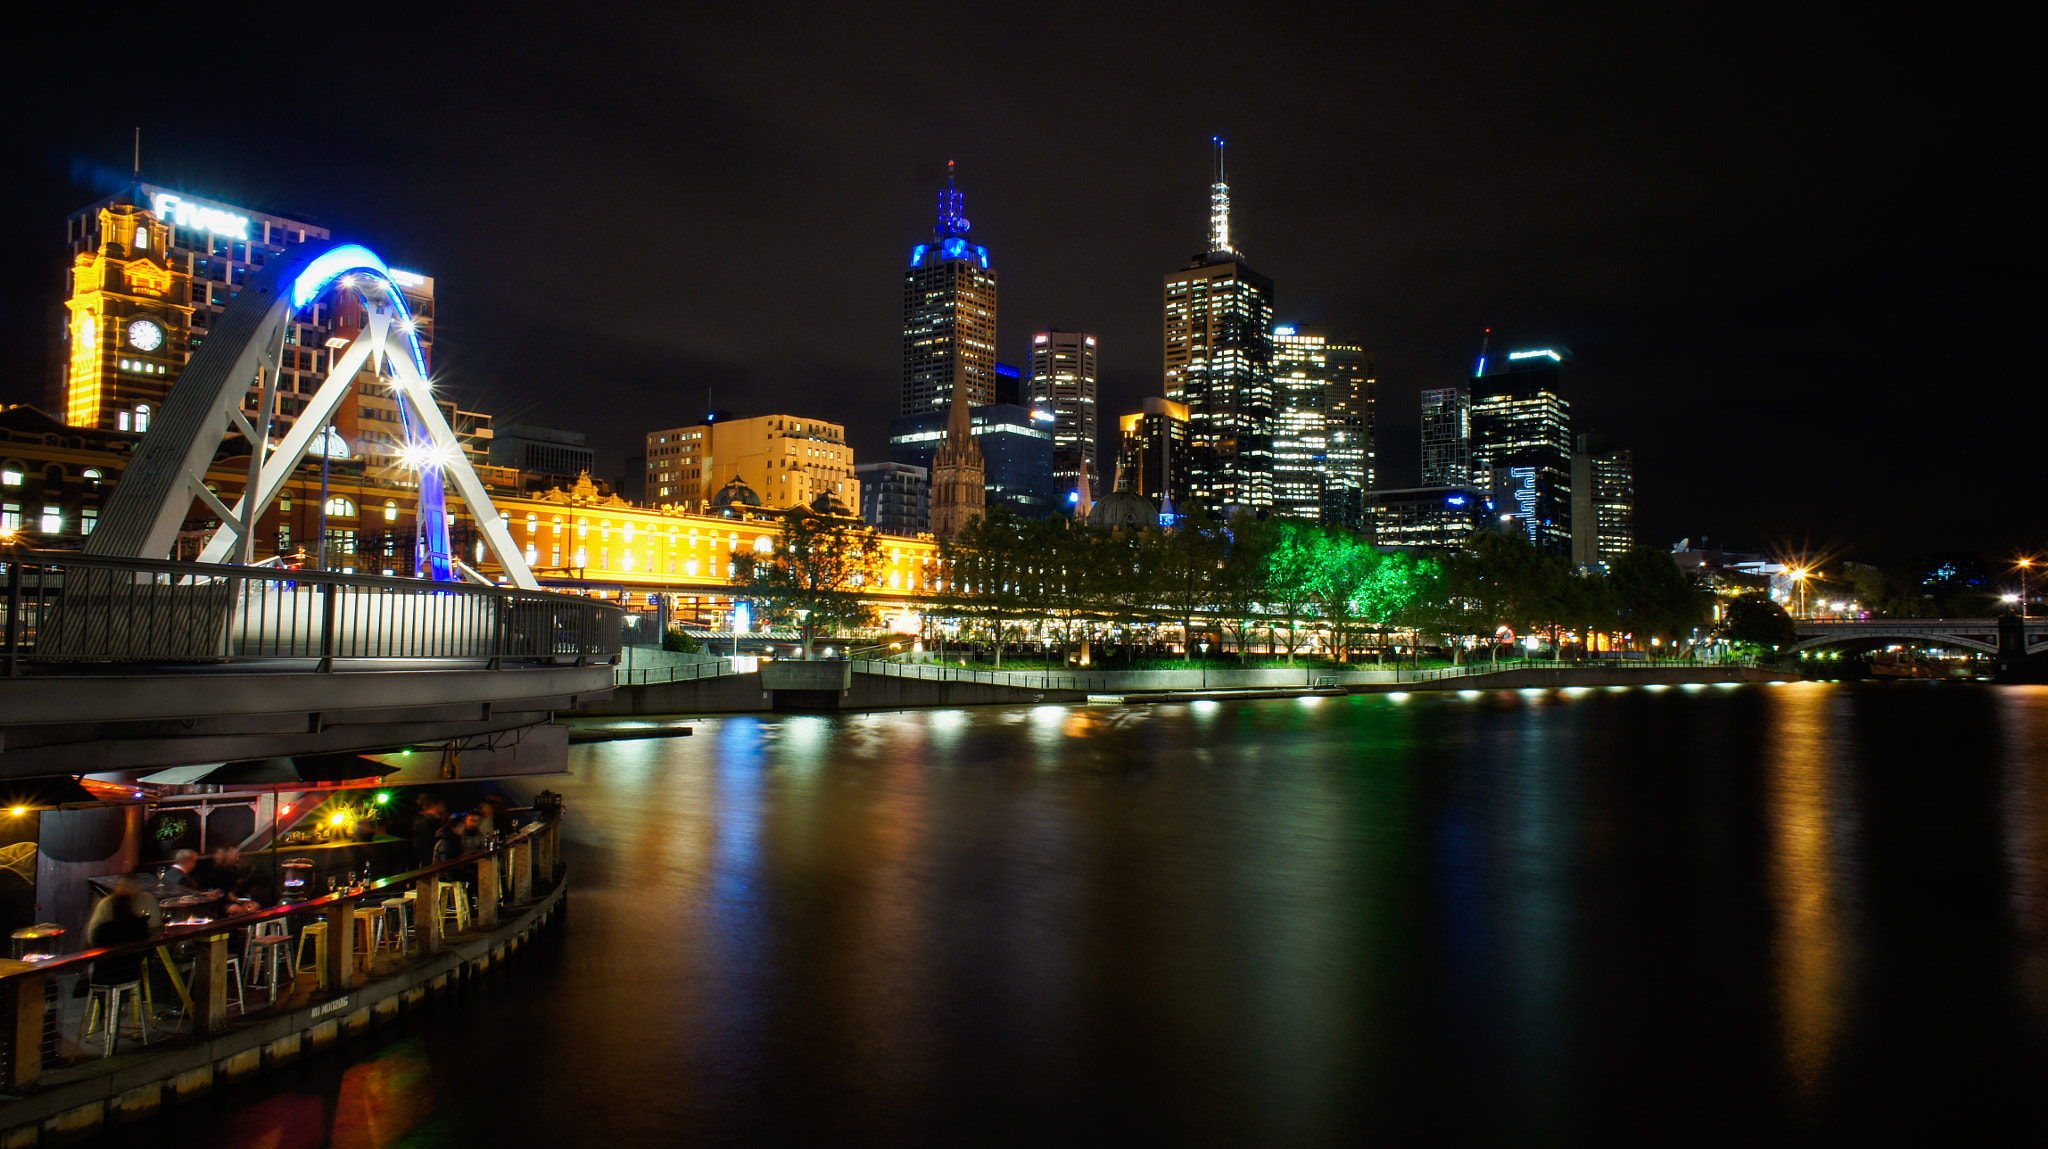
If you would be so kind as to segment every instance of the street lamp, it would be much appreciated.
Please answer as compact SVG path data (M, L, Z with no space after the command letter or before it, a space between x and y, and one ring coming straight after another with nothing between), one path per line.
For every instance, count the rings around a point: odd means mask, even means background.
M2019 604L2023 623L2028 617L2028 574L2033 560L2029 557L2024 557L2017 560L2016 564L2020 572L2021 582L2020 600Z
M1789 577L1795 580L1798 584L1799 601L1798 612L1801 617L1805 616L1806 608L1805 604L1806 580L1811 572L1805 569L1796 568L1787 572Z

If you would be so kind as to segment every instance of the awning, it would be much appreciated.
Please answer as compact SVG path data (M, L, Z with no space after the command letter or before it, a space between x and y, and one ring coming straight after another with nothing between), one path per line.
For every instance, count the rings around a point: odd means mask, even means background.
M302 755L294 758L277 757L169 768L139 778L143 784L174 785L286 786L309 782L329 783L353 780L381 778L397 770L373 759L353 754Z
M33 808L97 802L101 800L99 796L84 788L76 777L69 775L16 778L0 781L0 808Z

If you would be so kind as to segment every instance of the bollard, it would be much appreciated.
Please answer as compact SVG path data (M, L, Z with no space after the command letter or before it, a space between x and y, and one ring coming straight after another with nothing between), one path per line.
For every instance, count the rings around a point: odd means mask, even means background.
M31 973L12 980L15 997L10 1037L12 1051L5 1089L11 1093L27 1092L39 1083L42 1069L42 1044L45 1022L46 993L45 984L47 975Z
M195 942L196 953L193 971L195 998L195 1025L201 1036L215 1036L226 1032L228 992L227 955L229 936L223 932Z
M431 955L440 952L442 945L442 926L438 903L438 891L440 883L437 874L429 874L418 879L415 888L416 892L414 909L415 933L423 955Z

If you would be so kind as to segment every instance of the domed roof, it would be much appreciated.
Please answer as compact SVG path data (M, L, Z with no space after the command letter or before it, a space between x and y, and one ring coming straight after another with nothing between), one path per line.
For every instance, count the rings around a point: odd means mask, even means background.
M1088 516L1088 523L1092 526L1114 529L1148 529L1159 525L1158 508L1150 499L1128 490L1117 490L1095 503Z
M816 514L840 517L853 517L846 504L830 491L822 491L809 505L809 510Z
M729 515L736 513L735 508L758 508L764 505L762 497L740 478L736 476L718 491L711 500L711 507L714 513L723 512Z

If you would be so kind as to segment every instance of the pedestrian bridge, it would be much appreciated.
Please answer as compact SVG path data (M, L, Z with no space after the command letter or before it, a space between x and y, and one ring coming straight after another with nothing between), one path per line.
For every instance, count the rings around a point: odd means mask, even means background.
M489 773L493 759L519 773L558 768L567 734L551 724L553 713L609 694L620 641L621 610L593 598L509 587L207 563L166 562L62 552L0 551L5 568L4 679L0 679L0 779L129 771L203 763L433 747L438 776L451 776L446 753L468 754L469 774Z
M1797 620L1794 627L1799 640L1788 649L1795 652L1837 645L1906 642L1971 650L1994 655L2038 655L2048 651L2048 619L2027 619L2009 616L2000 618L1925 619Z

